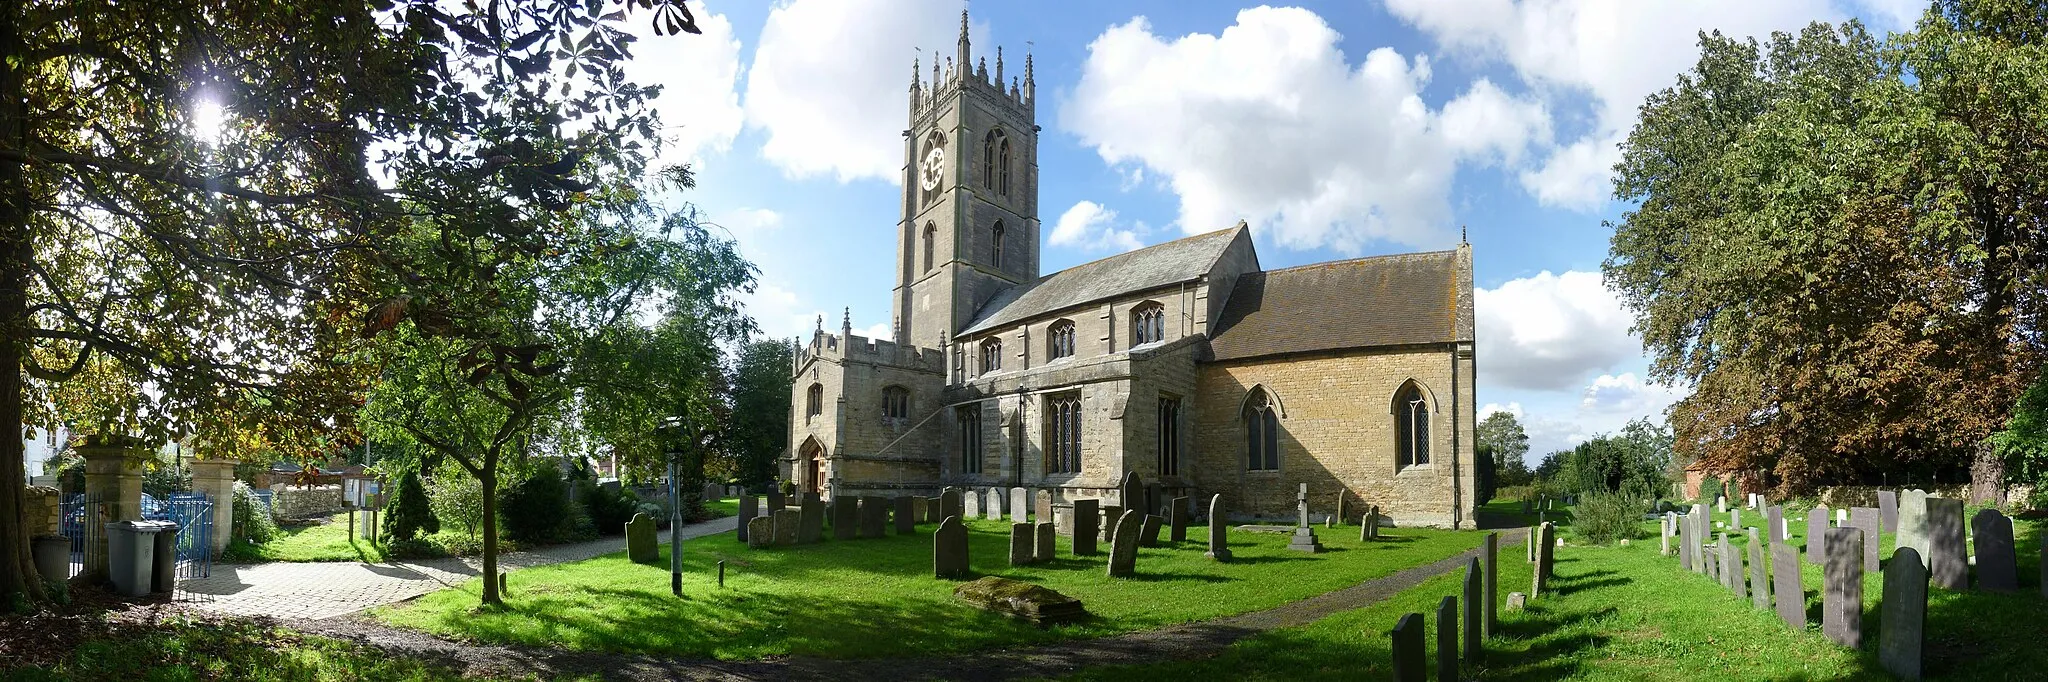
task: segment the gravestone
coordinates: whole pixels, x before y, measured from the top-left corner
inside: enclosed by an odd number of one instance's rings
[[[1006,516],[1005,497],[1003,490],[998,488],[989,488],[983,493],[982,512],[984,520],[1001,520]]]
[[[1926,518],[1928,496],[1924,491],[1917,489],[1910,489],[1902,492],[1899,499],[1898,520],[1895,542],[1895,547],[1912,547],[1920,554],[1923,561],[1927,562],[1931,574],[1933,569],[1926,542],[1927,529]]]
[[[1101,539],[1104,544],[1108,544],[1113,537],[1117,520],[1121,518],[1124,508],[1119,505],[1102,505],[1102,516]]]
[[[1463,601],[1462,622],[1464,626],[1463,648],[1466,660],[1476,663],[1482,658],[1482,574],[1481,562],[1477,556],[1468,561],[1464,578],[1462,597]]]
[[[830,504],[830,519],[834,540],[852,540],[857,536],[859,512],[858,498],[845,494],[836,494]]]
[[[1499,632],[1497,603],[1498,561],[1498,549],[1499,539],[1497,533],[1488,533],[1483,541],[1481,555],[1483,578],[1483,636],[1493,636]]]
[[[1298,523],[1288,548],[1292,550],[1319,553],[1323,548],[1308,521],[1307,484],[1300,484],[1297,500],[1298,516]]]
[[[1896,533],[1898,529],[1898,517],[1899,501],[1895,492],[1887,490],[1881,490],[1876,492],[1881,518],[1882,532],[1889,533]]]
[[[907,496],[900,496],[893,499],[893,516],[894,532],[899,535],[907,535],[914,534],[916,522],[914,498]]]
[[[1040,626],[1079,621],[1086,618],[1087,614],[1081,602],[1039,585],[995,576],[989,576],[957,586],[954,596],[979,608],[1028,621]]]
[[[966,496],[964,502],[964,512],[967,519],[978,519],[983,518],[982,508],[983,504],[982,494],[978,491],[970,491]]]
[[[1402,615],[1390,633],[1393,665],[1393,679],[1397,682],[1426,682],[1425,650],[1422,630],[1424,626],[1421,614],[1410,613]]]
[[[1834,509],[1834,527],[1844,527],[1848,525],[1848,509]]]
[[[2016,555],[2012,522],[1996,509],[1987,508],[1974,515],[1971,521],[1972,536],[1975,541],[1975,552],[1978,589],[1989,591],[2010,592],[2018,590],[2017,578]]]
[[[1038,490],[1035,495],[1033,511],[1036,522],[1053,522],[1055,518],[1053,494],[1050,490]]]
[[[1208,509],[1208,534],[1209,546],[1206,556],[1218,561],[1228,561],[1232,556],[1227,544],[1227,529],[1228,525],[1220,494],[1214,494]]]
[[[1537,527],[1536,560],[1533,568],[1531,598],[1540,598],[1545,594],[1553,563],[1554,545],[1554,526],[1548,522]]]
[[[1525,534],[1525,547],[1526,561],[1532,565],[1535,563],[1537,554],[1537,546],[1540,541],[1540,524],[1538,525],[1529,527]]]
[[[913,524],[920,524],[929,523],[930,506],[929,499],[921,496],[911,496],[910,501],[910,514]]]
[[[765,512],[771,515],[775,512],[786,508],[787,506],[784,496],[779,487],[771,486],[768,497],[768,502]]]
[[[1667,512],[1660,517],[1660,555],[1667,556],[1672,554],[1671,541],[1674,514]]]
[[[1806,624],[1805,600],[1797,550],[1787,543],[1775,543],[1770,546],[1773,595],[1779,617],[1793,630],[1803,630]]]
[[[629,558],[634,563],[653,563],[658,561],[658,546],[656,538],[656,522],[644,513],[636,513],[628,523],[624,524]]]
[[[1783,506],[1768,506],[1766,510],[1766,531],[1769,535],[1771,544],[1775,545],[1786,541],[1784,530]]]
[[[1523,610],[1526,606],[1527,595],[1520,592],[1510,592],[1506,597],[1504,602],[1503,609],[1508,612],[1513,612]]]
[[[749,525],[751,520],[759,516],[759,499],[751,495],[742,495],[739,499],[739,506],[737,522],[737,539],[743,542],[749,541]]]
[[[1141,528],[1140,545],[1146,547],[1158,547],[1160,533],[1164,520],[1161,516],[1154,515],[1145,515]]]
[[[1457,674],[1458,632],[1457,597],[1447,595],[1442,598],[1436,613],[1436,633],[1438,682],[1459,682]]]
[[[1111,552],[1108,564],[1108,575],[1112,577],[1121,577],[1133,575],[1143,515],[1134,510],[1124,511],[1113,528],[1111,543]]]
[[[1753,604],[1756,608],[1766,610],[1770,608],[1770,595],[1768,575],[1764,558],[1764,543],[1760,531],[1754,527],[1747,529],[1749,541],[1747,548],[1749,562],[1749,587]]]
[[[1690,519],[1694,524],[1688,546],[1692,551],[1694,559],[1693,571],[1703,574],[1711,573],[1710,558],[1702,548],[1711,538],[1712,523],[1707,504],[1694,504]]]
[[[1367,510],[1361,518],[1360,542],[1376,540],[1379,536],[1379,525],[1381,520],[1378,507],[1374,505],[1368,505]]]
[[[1341,490],[1337,502],[1337,508],[1336,523],[1339,525],[1344,525],[1348,523],[1348,494]]]
[[[1744,581],[1742,571],[1741,555],[1736,551],[1726,532],[1722,532],[1719,536],[1720,571],[1723,585],[1733,592],[1740,598],[1747,597],[1744,593]]]
[[[773,522],[774,544],[784,546],[795,545],[800,541],[801,514],[799,510],[786,508],[774,510],[770,516]]]
[[[1827,532],[1830,528],[1828,520],[1829,510],[1825,505],[1815,507],[1807,516],[1806,550],[1805,555],[1808,562],[1819,565],[1824,562],[1826,554],[1826,545]]]
[[[1924,551],[1933,585],[1950,590],[1963,590],[1968,588],[1968,571],[1962,514],[1963,500],[1928,497],[1925,501],[1925,514],[1922,518],[1922,526],[1927,534],[1921,538],[1926,546]]]
[[[702,492],[702,498],[706,501],[715,501],[721,499],[724,495],[724,490],[725,486],[713,483],[706,483]]]
[[[752,548],[760,548],[773,546],[774,540],[774,529],[773,518],[763,516],[749,519],[747,524],[748,546]]]
[[[1156,481],[1146,483],[1145,487],[1146,499],[1144,511],[1149,514],[1156,514],[1164,518],[1167,514],[1161,513],[1166,500],[1163,494],[1160,483]]]
[[[859,533],[862,538],[877,539],[885,536],[888,523],[888,507],[887,498],[868,496],[863,496],[859,502],[860,525]]]
[[[949,487],[943,490],[939,498],[939,508],[937,512],[940,522],[949,517],[958,518],[964,518],[964,511],[961,490]]]
[[[807,493],[801,497],[798,511],[800,515],[798,539],[798,544],[809,544],[818,542],[821,538],[825,513],[824,504],[817,493]]]
[[[1099,500],[1094,498],[1074,499],[1071,513],[1073,517],[1072,552],[1077,556],[1094,555],[1097,549],[1100,519],[1099,512]]]
[[[1856,528],[1864,533],[1864,573],[1875,573],[1879,571],[1879,555],[1881,516],[1879,508],[1855,507],[1850,509],[1848,527]]]
[[[1527,499],[1523,499],[1521,502],[1521,513],[1526,516],[1533,513],[1531,501]]]
[[[1854,649],[1861,646],[1861,618],[1864,587],[1864,570],[1863,531],[1855,528],[1832,528],[1824,531],[1826,547],[1823,588],[1823,632],[1830,639],[1843,646]]]
[[[1717,513],[1727,513],[1728,510],[1726,498],[1725,496],[1717,496],[1716,501]]]
[[[1916,680],[1921,678],[1929,577],[1917,551],[1910,548],[1899,548],[1892,556],[1883,573],[1883,600],[1880,606],[1880,628],[1877,649],[1881,665],[1889,672],[1903,679]]]
[[[1056,541],[1057,535],[1055,524],[1049,520],[1035,523],[1036,541],[1034,545],[1034,561],[1041,563],[1053,561],[1056,557]]]
[[[1035,548],[1036,536],[1035,529],[1030,523],[1012,523],[1011,528],[1009,550],[1009,566],[1024,566],[1035,562],[1036,552]]]
[[[925,498],[923,517],[921,517],[921,522],[926,523],[937,524],[942,518],[940,514],[943,507],[943,498],[939,496]]]
[[[1140,478],[1133,472],[1129,472],[1121,481],[1119,488],[1120,492],[1119,506],[1127,510],[1142,510],[1146,508],[1144,497],[1144,488]]]
[[[933,562],[935,578],[952,578],[965,576],[968,572],[969,561],[967,531],[958,516],[949,516],[942,520],[933,535]]]
[[[1744,527],[1742,524],[1742,509],[1738,507],[1730,510],[1730,514],[1729,529],[1739,529]]]
[[[1009,518],[1012,523],[1027,523],[1031,507],[1031,494],[1028,489],[1021,487],[1014,487],[1009,489],[1009,501],[1008,506]]]
[[[1168,516],[1170,527],[1170,540],[1175,543],[1181,543],[1187,541],[1187,527],[1189,523],[1189,498],[1182,496],[1172,498],[1169,502]]]

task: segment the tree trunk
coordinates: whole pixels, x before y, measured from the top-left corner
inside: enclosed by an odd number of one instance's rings
[[[1987,503],[1994,504],[2002,508],[2006,502],[2004,491],[2004,482],[2006,470],[2005,463],[1997,454],[1988,439],[1976,447],[1971,469],[1972,483],[1969,497],[1972,504]]]
[[[28,266],[33,253],[28,224],[28,196],[23,165],[16,161],[0,162],[0,424],[6,427],[0,435],[0,601],[0,605],[10,605],[18,599],[31,603],[40,602],[45,595],[33,565],[28,534],[24,494],[27,483],[23,431],[23,404],[22,361],[29,342],[26,293]],[[24,75],[14,59],[24,52],[16,24],[21,7],[12,3],[0,15],[0,61],[0,146],[26,149],[27,129]]]
[[[485,606],[502,606],[502,596],[498,588],[498,527],[496,515],[496,494],[498,455],[495,451],[485,453],[484,465],[480,472],[479,480],[482,490],[482,522],[483,527],[482,570],[484,581],[481,603]]]

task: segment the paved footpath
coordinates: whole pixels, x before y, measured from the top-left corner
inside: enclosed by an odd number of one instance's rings
[[[232,615],[321,620],[399,601],[458,584],[481,574],[481,562],[473,558],[445,558],[419,561],[372,564],[355,562],[215,564],[209,577],[182,581],[175,598],[196,608]],[[499,558],[500,570],[509,570],[584,559],[624,550],[624,537],[610,537],[592,541],[503,554]],[[736,516],[683,526],[680,536],[686,540],[736,529]],[[660,538],[665,543],[669,534],[661,533]]]

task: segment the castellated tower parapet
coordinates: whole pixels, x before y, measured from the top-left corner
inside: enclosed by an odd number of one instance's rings
[[[921,59],[914,57],[910,90],[910,117],[914,123],[942,106],[949,97],[969,93],[985,94],[999,100],[1005,100],[1020,110],[1028,120],[1035,121],[1035,87],[1031,54],[1027,54],[1025,71],[1021,84],[1014,76],[1006,86],[1002,47],[998,47],[993,71],[988,68],[987,59],[972,60],[967,13],[963,10],[957,54],[942,58],[947,66],[940,68],[942,59],[937,52],[933,53],[932,73],[929,81],[924,80],[921,69]]]

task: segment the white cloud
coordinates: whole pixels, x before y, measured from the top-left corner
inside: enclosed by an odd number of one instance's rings
[[[735,36],[729,19],[723,15],[695,11],[702,35],[654,36],[650,14],[636,14],[624,26],[639,39],[631,46],[635,57],[624,66],[628,79],[643,85],[663,85],[663,94],[652,104],[661,117],[663,146],[656,164],[701,162],[706,155],[726,152],[741,128],[743,119],[737,88],[741,42]]]
[[[1489,403],[1481,407],[1478,411],[1478,420],[1483,421],[1492,414],[1496,412],[1505,412],[1520,420],[1524,415],[1523,408],[1519,402],[1511,402],[1504,405],[1493,403]]]
[[[912,60],[920,55],[911,46],[923,47],[922,76],[929,80],[932,58],[956,55],[961,1],[898,2],[879,0],[785,0],[769,11],[748,75],[744,103],[747,125],[768,133],[760,154],[793,178],[830,174],[843,182],[865,177],[898,183],[904,162],[900,131],[907,127]],[[985,23],[975,23],[969,33],[976,53],[995,56]]]
[[[1508,281],[1493,289],[1474,289],[1480,380],[1493,386],[1537,390],[1563,390],[1579,384],[1589,373],[1605,371],[1627,360],[1640,357],[1640,343],[1628,333],[1631,318],[1597,272],[1570,271],[1558,276],[1546,271],[1535,276]]]
[[[822,314],[822,310],[814,310],[802,303],[795,292],[771,282],[760,282],[753,293],[742,297],[748,311],[755,319],[763,334],[776,338],[806,337],[815,329]]]
[[[1521,176],[1524,187],[1546,205],[1590,209],[1600,207],[1609,195],[1608,173],[1620,155],[1615,145],[1633,124],[1638,108],[1649,94],[1674,84],[1677,75],[1697,61],[1697,32],[1717,29],[1730,36],[1766,38],[1773,30],[1796,30],[1815,20],[1837,21],[1842,15],[1825,0],[1792,0],[1734,3],[1709,0],[1642,2],[1635,0],[1483,0],[1476,2],[1444,2],[1440,0],[1386,0],[1391,14],[1413,25],[1453,54],[1507,64],[1525,81],[1551,98],[1587,96],[1593,107],[1591,130],[1555,148],[1539,169]],[[1868,5],[1889,6],[1906,0],[1866,0]]]
[[[1596,378],[1584,389],[1580,405],[1582,412],[1621,417],[1629,419],[1646,416],[1655,418],[1661,417],[1665,409],[1685,396],[1686,392],[1667,385],[1639,380],[1633,372],[1625,372],[1619,375],[1604,374]]]
[[[1418,94],[1431,76],[1426,58],[1409,59],[1389,48],[1372,49],[1355,68],[1337,46],[1341,36],[1315,14],[1304,9],[1260,7],[1239,12],[1235,24],[1216,34],[1158,37],[1144,17],[1108,29],[1091,43],[1082,76],[1059,115],[1061,124],[1113,166],[1137,165],[1179,195],[1181,231],[1195,233],[1221,229],[1243,218],[1288,248],[1331,247],[1354,254],[1376,239],[1421,246],[1447,237],[1450,212],[1447,194],[1458,162],[1465,158],[1514,162],[1532,140],[1542,141],[1548,117],[1539,103],[1510,96],[1482,80],[1437,113]]]
[[[879,323],[863,329],[856,329],[855,333],[866,338],[876,340],[893,340],[894,337],[892,325],[888,323]]]
[[[1048,240],[1051,245],[1075,247],[1090,250],[1129,251],[1143,246],[1133,229],[1116,229],[1117,212],[1094,202],[1085,200],[1077,202],[1059,217]]]
[[[720,212],[712,222],[727,229],[734,237],[746,242],[778,230],[782,225],[782,215],[774,210],[742,207]]]

